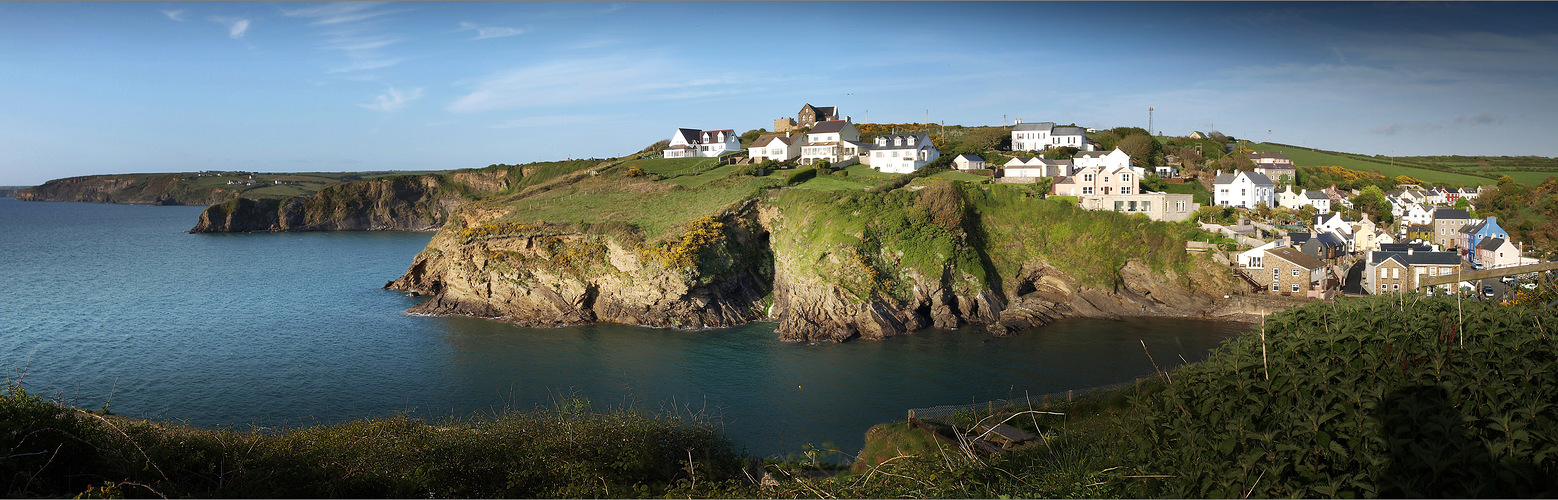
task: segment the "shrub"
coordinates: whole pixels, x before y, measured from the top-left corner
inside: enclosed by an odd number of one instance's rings
[[[818,174],[818,168],[806,168],[797,170],[791,173],[786,177],[785,184],[788,185],[795,185],[804,182],[813,178]]]

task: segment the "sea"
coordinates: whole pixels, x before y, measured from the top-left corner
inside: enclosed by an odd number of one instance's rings
[[[0,197],[0,364],[7,382],[79,407],[212,428],[271,431],[403,414],[432,421],[546,407],[581,397],[603,412],[623,408],[711,422],[747,453],[772,458],[792,457],[810,448],[857,454],[871,425],[904,419],[908,409],[1026,398],[1130,381],[1207,355],[1210,349],[1250,328],[1238,323],[1160,319],[1070,319],[998,339],[977,328],[926,330],[881,341],[787,343],[778,341],[774,321],[699,332],[608,324],[535,330],[481,318],[412,316],[404,311],[423,300],[381,287],[401,275],[433,236],[424,232],[356,232],[189,234],[203,207],[118,205],[64,202],[23,202]]]

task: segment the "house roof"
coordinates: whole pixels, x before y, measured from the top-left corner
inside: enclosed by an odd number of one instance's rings
[[[917,149],[928,146],[935,147],[928,135],[922,133],[920,134],[885,134],[877,136],[877,140],[886,139],[886,144],[881,144],[871,143],[871,147],[876,150],[888,150]],[[893,144],[897,138],[914,138],[913,144]]]
[[[1254,184],[1261,185],[1276,185],[1270,178],[1263,174],[1251,172],[1247,172],[1246,174]]]
[[[1505,244],[1506,240],[1499,238],[1485,238],[1475,246],[1476,249],[1483,250],[1496,250]]]
[[[1279,152],[1257,152],[1255,153],[1247,153],[1245,156],[1252,160],[1269,159],[1281,159],[1286,160],[1289,158]]]
[[[1380,251],[1395,252],[1406,252],[1409,248],[1419,252],[1425,252],[1432,251],[1431,245],[1424,243],[1417,244],[1409,243],[1380,243]]]
[[[1049,131],[1055,128],[1055,122],[1038,122],[1036,123],[1018,123],[1013,126],[1012,131]]]
[[[977,155],[969,154],[960,154],[953,159],[962,159],[966,161],[977,162],[981,162],[985,160]]]
[[[1287,234],[1289,239],[1295,245],[1301,244],[1308,241],[1312,235],[1306,232],[1291,232]]]
[[[842,131],[850,123],[843,120],[818,121],[812,128],[810,133],[814,134],[827,133],[837,133]]]
[[[1218,174],[1214,180],[1214,184],[1231,184],[1236,178],[1236,174]]]
[[[702,131],[698,129],[678,128],[677,135],[680,135],[683,141],[687,143],[692,144],[701,142],[700,137]]]
[[[1474,234],[1481,230],[1486,224],[1486,219],[1485,219],[1476,223],[1467,225],[1462,227],[1459,232],[1469,234]]]
[[[1430,251],[1392,252],[1379,251],[1373,253],[1373,263],[1377,265],[1389,260],[1395,260],[1404,265],[1459,265],[1460,259],[1456,252],[1434,252]]]
[[[1329,196],[1322,192],[1318,191],[1306,191],[1303,196],[1308,199],[1317,200],[1329,200]]]
[[[1291,248],[1280,248],[1267,250],[1268,254],[1307,269],[1317,269],[1325,266],[1324,262],[1311,256]]]
[[[1435,219],[1469,219],[1470,217],[1468,211],[1448,208],[1440,208],[1433,211],[1432,217]]]
[[[1317,235],[1312,239],[1320,245],[1327,247],[1345,247],[1346,245],[1345,241],[1340,237],[1330,232],[1325,232]]]
[[[1054,136],[1064,135],[1069,136],[1085,136],[1085,129],[1081,127],[1061,126],[1057,126],[1052,129],[1051,135]]]
[[[1408,232],[1434,232],[1432,225],[1423,224],[1410,224],[1408,227]]]
[[[777,141],[786,145],[793,145],[797,136],[782,133],[780,134],[769,134],[763,135],[752,142],[751,147],[767,147],[771,142]]]

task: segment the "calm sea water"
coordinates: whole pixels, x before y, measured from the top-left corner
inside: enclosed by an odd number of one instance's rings
[[[977,330],[927,331],[884,341],[810,345],[777,342],[773,323],[695,332],[606,325],[532,330],[486,320],[410,316],[402,312],[418,301],[380,287],[401,274],[430,239],[431,233],[350,232],[212,235],[188,234],[202,208],[22,202],[0,199],[0,366],[30,390],[131,416],[183,421],[199,426],[285,427],[391,415],[403,411],[430,418],[507,408],[532,409],[564,396],[584,396],[603,408],[629,405],[646,410],[701,413],[722,423],[731,439],[754,454],[778,456],[826,443],[853,454],[862,444],[864,431],[873,424],[903,418],[906,409],[1041,394],[1126,381],[1153,372],[1141,341],[1163,367],[1203,357],[1209,348],[1247,328],[1226,322],[1069,320],[1009,338],[992,338]]]

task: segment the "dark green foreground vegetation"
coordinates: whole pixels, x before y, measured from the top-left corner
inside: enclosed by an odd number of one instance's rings
[[[780,483],[766,488],[747,481],[740,454],[712,428],[629,412],[596,413],[575,402],[553,410],[432,424],[402,417],[322,426],[277,433],[215,431],[119,418],[58,406],[11,385],[0,398],[0,483],[10,497],[59,495],[323,497],[495,496],[510,497],[1001,497],[1551,497],[1558,494],[1558,366],[1554,334],[1558,313],[1441,298],[1381,297],[1308,305],[1267,319],[1264,336],[1254,333],[1232,340],[1201,361],[1137,385],[1049,406],[1041,414],[1010,409],[992,414],[964,414],[932,426],[948,430],[1001,420],[1041,437],[1038,442],[995,457],[964,453],[959,447],[901,423],[881,425],[868,432],[866,449],[853,469],[835,477],[819,478],[819,462],[789,462],[765,467]]]

